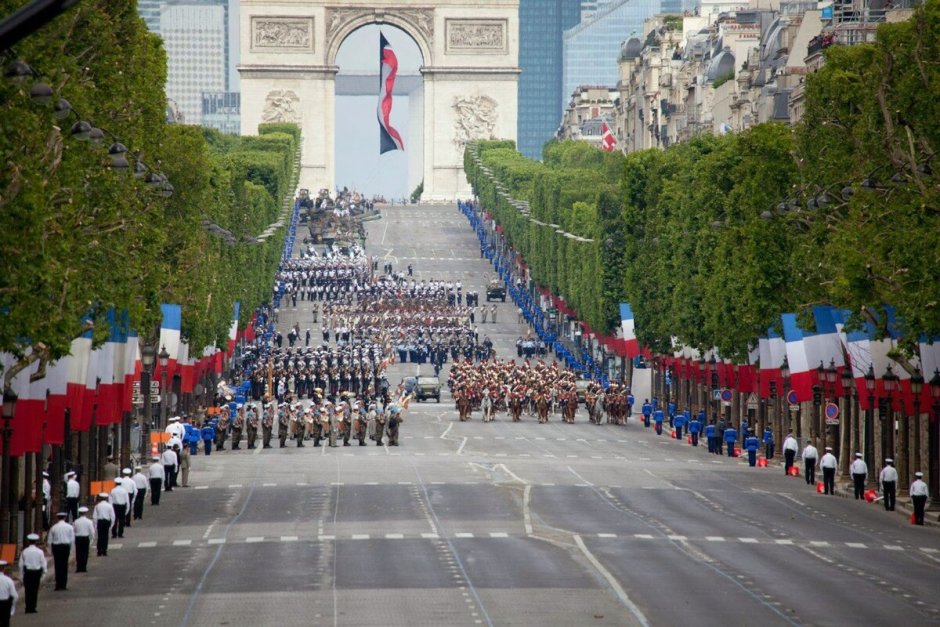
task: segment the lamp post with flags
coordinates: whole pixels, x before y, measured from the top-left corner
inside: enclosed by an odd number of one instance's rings
[[[142,397],[142,412],[139,427],[139,451],[140,463],[144,464],[148,458],[150,446],[149,436],[152,418],[152,404],[150,391],[151,383],[151,374],[155,356],[155,347],[149,342],[141,346],[141,369],[140,386]]]
[[[167,392],[167,368],[170,356],[165,347],[163,345],[160,352],[157,356],[161,371],[161,387],[160,391],[161,395],[160,420],[158,427],[161,432],[166,427],[167,411],[167,407],[169,399]]]

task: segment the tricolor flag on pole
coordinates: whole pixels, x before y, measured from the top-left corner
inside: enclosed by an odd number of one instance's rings
[[[636,357],[640,352],[635,330],[634,316],[630,305],[626,303],[619,303],[621,322],[621,328],[623,336],[624,348],[627,357],[632,358]]]
[[[393,91],[398,69],[398,63],[397,58],[389,43],[380,31],[380,70],[379,97],[377,111],[378,120],[380,125],[380,154],[394,150],[403,150],[403,142],[398,131],[391,126],[390,118],[392,107]]]
[[[169,357],[166,371],[167,381],[172,381],[173,374],[175,374],[181,334],[181,306],[176,304],[161,304],[161,310],[163,318],[161,323],[158,352],[165,349]]]
[[[602,124],[602,134],[601,145],[604,151],[611,152],[615,149],[617,143],[616,139],[612,133],[606,120],[604,120]]]
[[[230,330],[227,349],[227,357],[231,357],[237,342],[238,330],[238,326],[240,315],[240,301],[236,301],[234,304],[234,316]]]
[[[70,412],[70,424],[74,426],[83,422],[83,402],[86,386],[86,378],[89,362],[89,356],[92,350],[93,333],[90,328],[72,341],[70,353],[68,360],[67,389],[67,406]]]

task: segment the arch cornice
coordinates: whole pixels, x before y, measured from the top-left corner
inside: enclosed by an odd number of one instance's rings
[[[345,39],[355,30],[370,24],[388,24],[399,28],[407,33],[416,42],[421,52],[424,66],[433,65],[432,52],[434,33],[434,9],[429,7],[389,7],[385,8],[347,7],[327,7],[325,16],[326,38],[326,66],[335,66],[339,49]]]

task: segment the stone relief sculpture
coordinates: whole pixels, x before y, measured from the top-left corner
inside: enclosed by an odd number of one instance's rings
[[[462,50],[490,50],[501,51],[505,50],[505,33],[506,25],[505,21],[488,21],[448,20],[447,25],[447,49]]]
[[[273,90],[267,94],[262,115],[263,122],[301,122],[301,117],[298,108],[299,102],[299,98],[296,93],[290,90]]]
[[[434,20],[434,8],[406,8],[390,7],[379,10],[370,8],[329,7],[326,12],[327,34],[327,39],[331,40],[347,23],[364,18],[375,23],[385,23],[384,15],[393,14],[408,22],[416,31],[426,39],[429,45],[433,42]]]
[[[252,44],[254,48],[303,49],[311,50],[313,33],[312,20],[308,18],[295,19],[287,18],[253,18],[253,35]]]
[[[493,139],[497,118],[497,102],[488,96],[457,96],[452,107],[456,113],[454,142],[459,152],[462,152],[466,144],[476,139]]]

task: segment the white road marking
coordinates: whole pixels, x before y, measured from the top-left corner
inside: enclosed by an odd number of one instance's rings
[[[229,490],[230,489],[236,489],[244,487],[241,485],[243,484],[232,484],[228,485]]]
[[[855,548],[864,549],[868,547],[863,543],[857,542],[856,542],[846,542],[846,546],[851,548]]]
[[[262,487],[276,487],[277,485],[277,483],[264,483],[263,482]]]
[[[456,452],[457,455],[461,455],[464,447],[469,439],[467,437],[463,437],[462,441]]]
[[[650,540],[654,539],[654,536],[650,534],[634,534],[633,538],[638,539]]]
[[[758,540],[754,538],[748,537],[741,537],[737,539],[740,541],[738,542],[750,544],[758,543]]]
[[[437,539],[439,538],[439,534],[435,533],[421,533],[421,537],[424,539]]]
[[[902,551],[905,549],[901,546],[897,545],[884,545],[884,549],[894,551]]]
[[[639,608],[631,600],[622,587],[619,582],[587,548],[579,535],[575,534],[573,537],[577,546],[598,572],[607,580],[609,584],[623,604],[635,617],[642,627],[648,627],[649,623],[646,617]]]
[[[172,542],[173,546],[189,546],[192,544],[192,540],[176,540]]]
[[[490,532],[489,536],[492,538],[509,538],[508,533],[504,532]]]
[[[319,541],[332,541],[336,539],[336,535],[319,535],[318,538]]]
[[[825,547],[830,546],[830,543],[827,541],[810,541],[810,545],[816,547]]]
[[[523,508],[523,512],[525,533],[528,535],[533,535],[533,528],[531,522],[531,514],[529,505],[531,486],[530,484],[526,484],[524,489]]]
[[[370,538],[370,534],[353,534],[351,538],[354,540],[369,540]]]
[[[197,490],[202,490],[207,489],[210,487],[207,485],[202,485],[198,486],[194,486],[194,489]]]
[[[706,536],[706,541],[713,542],[725,542],[725,538],[721,536]]]
[[[618,534],[612,533],[598,533],[597,536],[599,538],[616,538]]]
[[[405,535],[398,533],[386,533],[384,537],[386,538],[384,539],[403,539]]]
[[[246,543],[258,543],[263,542],[265,538],[262,536],[260,537],[247,537],[245,540]]]
[[[281,536],[280,539],[281,542],[294,542],[299,540],[298,536]]]
[[[670,540],[677,541],[683,541],[687,540],[687,536],[683,535],[669,535],[666,537]]]
[[[225,544],[227,539],[223,538],[213,538],[208,540],[208,544],[211,545]]]
[[[157,546],[157,542],[141,542],[137,545],[138,547],[139,548],[152,548]]]
[[[789,539],[777,539],[776,538],[775,543],[779,545],[792,545],[794,544],[793,540]]]
[[[475,534],[471,533],[463,532],[459,532],[454,534],[455,539],[456,538],[473,538]]]

